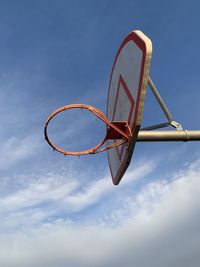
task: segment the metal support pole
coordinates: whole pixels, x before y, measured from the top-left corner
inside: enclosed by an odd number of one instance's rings
[[[181,125],[181,124],[175,121],[174,120],[165,103],[164,102],[164,101],[158,91],[156,87],[150,77],[148,79],[148,84],[152,91],[160,106],[169,122],[170,125],[174,127],[178,130],[183,130],[182,126]]]
[[[172,116],[164,102],[161,96],[156,88],[156,87],[150,77],[149,76],[148,83],[148,84],[157,100],[160,105],[160,107],[161,107],[169,122],[172,122],[173,120]]]
[[[200,131],[198,130],[191,130],[169,131],[144,131],[142,130],[138,132],[137,142],[146,142],[151,141],[155,142],[164,141],[200,141]]]

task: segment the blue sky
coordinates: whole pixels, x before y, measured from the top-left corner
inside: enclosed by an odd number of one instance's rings
[[[92,105],[105,112],[109,77],[116,52],[121,42],[130,31],[140,28],[153,42],[153,53],[150,74],[176,121],[180,122],[185,129],[200,129],[199,118],[200,82],[199,67],[200,55],[199,51],[200,41],[199,28],[200,22],[198,1],[72,1],[1,1],[0,2],[0,112],[1,116],[0,147],[0,266],[9,267],[58,267],[69,266],[74,267],[85,266],[90,267],[147,266],[196,267],[200,265],[200,237],[199,233],[200,213],[200,143],[137,143],[132,161],[127,172],[119,186],[113,186],[109,172],[106,153],[78,158],[64,157],[58,153],[53,153],[44,140],[43,129],[46,118],[53,110],[63,105],[74,103],[83,103]],[[58,144],[72,150],[81,150],[95,145],[103,136],[105,127],[102,122],[97,120],[87,112],[77,110],[62,114],[52,125],[50,134]],[[147,91],[142,126],[163,122],[165,118],[148,88]]]

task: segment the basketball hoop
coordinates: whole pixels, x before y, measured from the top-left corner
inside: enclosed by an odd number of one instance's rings
[[[52,148],[57,151],[65,155],[79,156],[81,155],[92,154],[96,154],[115,147],[122,145],[126,143],[129,144],[130,138],[131,140],[132,134],[127,121],[123,122],[109,121],[103,113],[98,109],[94,107],[88,105],[82,104],[71,104],[59,108],[52,113],[50,115],[47,119],[46,123],[45,124],[44,131],[45,139]],[[50,121],[58,114],[62,112],[74,108],[87,109],[104,122],[107,126],[107,132],[104,138],[100,143],[93,147],[87,150],[81,151],[79,152],[67,151],[57,146],[51,141],[50,140],[48,136],[48,126]],[[122,139],[120,141],[114,142],[112,144],[105,146],[107,147],[102,147],[106,141],[111,139],[114,140],[118,139]]]
[[[192,131],[184,130],[180,124],[174,120],[160,94],[149,76],[150,67],[152,52],[152,45],[151,41],[143,32],[136,30],[128,34],[122,42],[117,52],[112,69],[110,78],[108,95],[106,116],[98,109],[88,105],[82,104],[73,104],[61,107],[53,112],[47,119],[44,129],[45,138],[49,145],[55,150],[65,155],[79,156],[89,154],[96,154],[108,150],[107,156],[113,183],[118,185],[127,169],[130,164],[136,142],[146,142],[150,141],[154,142],[165,141],[200,141],[200,130]],[[50,121],[59,113],[74,108],[87,109],[106,124],[106,134],[103,140],[95,146],[87,150],[79,152],[67,151],[58,147],[49,140],[48,133],[48,126]],[[153,125],[140,129],[146,92],[147,85],[149,86],[164,114],[168,122]],[[162,128],[172,126],[177,131],[157,131]]]

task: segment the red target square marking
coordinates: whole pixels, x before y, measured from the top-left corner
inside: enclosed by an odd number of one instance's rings
[[[119,79],[116,96],[114,106],[114,110],[112,118],[112,121],[117,121],[119,116],[121,118],[125,117],[124,118],[124,121],[129,121],[128,122],[130,126],[131,117],[133,113],[135,102],[132,95],[131,94],[128,87],[121,74],[120,73]],[[123,145],[119,147],[114,148],[117,150],[117,153],[119,158],[120,161],[124,150],[125,145]],[[124,98],[124,103],[128,103],[126,104],[130,106],[129,107],[128,109],[125,113],[124,110],[124,105],[120,105],[122,98]],[[120,99],[120,101],[117,100]]]

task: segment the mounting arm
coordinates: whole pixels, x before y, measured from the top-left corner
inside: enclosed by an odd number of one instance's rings
[[[164,141],[200,141],[200,131],[196,130],[190,131],[186,130],[172,131],[148,131],[142,130],[138,132],[137,142],[146,142],[151,141],[155,142]]]
[[[150,77],[148,79],[148,84],[153,93],[168,121],[168,122],[150,126],[144,128],[139,131],[137,138],[137,142],[144,142],[151,141],[155,142],[164,141],[200,141],[200,130],[191,130],[193,131],[185,130],[183,129],[180,123],[176,122],[172,117],[172,116],[157,89]],[[167,127],[167,126],[171,126],[177,129],[175,130],[177,131],[150,131],[157,129]]]

